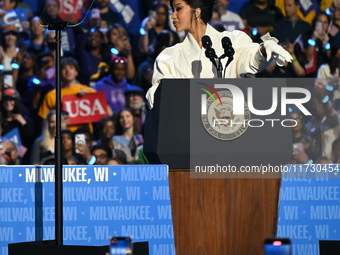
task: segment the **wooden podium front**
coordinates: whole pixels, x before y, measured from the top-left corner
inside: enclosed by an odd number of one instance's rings
[[[281,182],[280,178],[273,179],[266,178],[262,179],[258,178],[251,179],[233,178],[221,178],[217,179],[207,178],[190,178],[190,170],[177,170],[171,169],[169,173],[170,191],[176,252],[177,255],[210,255],[214,254],[233,255],[258,255],[263,254],[263,242],[266,237],[272,237],[276,235],[277,218],[278,212],[279,191]]]
[[[265,238],[276,236],[280,182],[280,173],[274,176],[262,175],[254,177],[254,173],[235,177],[226,176],[222,177],[200,176],[194,179],[189,169],[206,166],[231,166],[238,170],[243,166],[259,166],[260,171],[271,166],[277,167],[288,162],[292,154],[292,147],[291,129],[279,124],[282,122],[268,123],[267,119],[280,120],[285,119],[279,106],[270,116],[251,113],[251,119],[263,123],[262,127],[248,127],[242,135],[234,139],[226,140],[217,139],[207,132],[207,125],[202,116],[208,116],[207,110],[202,112],[203,106],[207,105],[202,98],[205,92],[200,89],[205,84],[222,93],[224,84],[231,84],[238,87],[244,95],[248,95],[248,88],[254,88],[253,100],[256,104],[256,109],[268,109],[273,105],[272,94],[273,85],[279,92],[286,87],[286,80],[281,79],[250,79],[163,79],[155,94],[154,109],[147,109],[144,138],[144,152],[151,164],[168,164],[170,171],[169,176],[176,255],[259,255],[264,253],[262,248]],[[220,107],[216,98],[217,105],[215,109],[224,110],[231,108],[228,99],[223,99]],[[213,114],[208,119],[220,118]]]

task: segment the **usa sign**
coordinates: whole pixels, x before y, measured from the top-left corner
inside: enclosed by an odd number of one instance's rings
[[[107,111],[107,102],[105,92],[98,92],[94,93],[88,93],[81,97],[74,95],[66,95],[62,97],[63,105],[63,109],[69,113],[69,125],[89,123],[94,122],[98,122],[102,118],[108,116]]]
[[[59,0],[60,7],[60,11],[59,16],[64,20],[68,20],[69,17],[72,17],[78,21],[81,20],[82,16],[82,10],[88,10],[90,2],[89,0]]]

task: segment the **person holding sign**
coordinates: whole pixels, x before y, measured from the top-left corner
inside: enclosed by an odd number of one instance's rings
[[[78,62],[74,58],[69,57],[61,59],[61,78],[62,82],[61,95],[62,97],[66,95],[78,95],[79,97],[83,96],[87,93],[94,93],[97,91],[87,86],[80,84],[78,84],[76,78],[78,74],[79,69]],[[45,119],[50,111],[56,108],[56,89],[54,89],[47,93],[39,109],[38,114],[42,119]],[[74,131],[80,127],[88,127],[91,131],[93,130],[92,123],[87,123],[89,124],[69,125],[68,128],[72,131]]]

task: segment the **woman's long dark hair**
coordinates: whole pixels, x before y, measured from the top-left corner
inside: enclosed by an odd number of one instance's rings
[[[109,27],[106,33],[106,38],[108,39],[107,46],[109,48],[111,48],[115,46],[111,41],[110,43],[110,35],[112,31],[113,30],[117,29],[119,33],[119,37],[126,36],[129,41],[127,30],[126,32],[126,30],[123,26],[117,23],[116,23],[110,26]]]
[[[159,8],[164,8],[166,12],[166,20],[164,24],[164,29],[171,30],[169,23],[169,10],[167,5],[163,3],[158,3],[154,5],[153,9],[154,11],[155,9],[156,13]]]
[[[132,115],[134,120],[133,129],[134,134],[138,134],[140,133],[137,122],[135,118],[135,114],[134,113],[131,109],[126,108],[122,110],[117,114],[116,123],[116,127],[117,129],[116,134],[119,135],[123,135],[124,131],[122,127],[119,122],[122,112],[127,111]]]
[[[22,107],[21,105],[22,103],[20,98],[16,98],[14,99],[15,103],[14,108],[12,112],[12,113],[17,114],[22,114]],[[0,110],[4,119],[6,119],[8,117],[8,113],[6,109],[4,109],[3,102],[2,102],[0,106]]]

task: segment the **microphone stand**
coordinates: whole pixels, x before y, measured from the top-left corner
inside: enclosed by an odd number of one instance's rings
[[[222,73],[223,69],[221,61],[221,59],[225,57],[227,55],[225,54],[221,55],[223,56],[217,57],[215,50],[212,47],[212,42],[209,36],[208,35],[204,35],[201,39],[202,43],[202,45],[205,49],[205,56],[210,59],[210,60],[215,67],[217,71],[218,78],[222,78]]]
[[[212,63],[215,67],[217,71],[218,78],[222,78],[222,74],[223,68],[221,61],[221,59],[225,57],[225,54],[221,56],[218,58],[215,53],[215,51],[214,50],[212,55],[212,51],[209,49],[207,49],[206,52],[206,57],[209,58]]]
[[[225,73],[227,68],[234,58],[232,54],[231,56],[228,56],[228,60],[225,66],[224,73],[224,75],[223,75],[225,79]]]
[[[222,78],[222,74],[223,68],[221,61],[223,55],[219,57],[217,61],[218,61],[217,68],[217,72],[218,78]]]
[[[61,47],[61,30],[65,30],[67,28],[68,22],[50,22],[48,25],[48,30],[55,30],[56,34],[55,38],[56,48],[56,125],[55,148],[55,235],[56,245],[61,246],[63,245],[63,175],[62,152],[62,148],[61,125],[61,74],[60,69]]]
[[[228,52],[223,54],[214,61],[216,62],[217,60],[217,65],[215,64],[217,71],[218,78],[222,78],[222,73],[223,69],[221,60],[225,58],[226,57],[228,57],[228,60],[226,64],[224,69],[224,73],[223,78],[225,78],[225,73],[226,69],[231,62],[235,58],[233,57],[234,51],[230,51]]]

